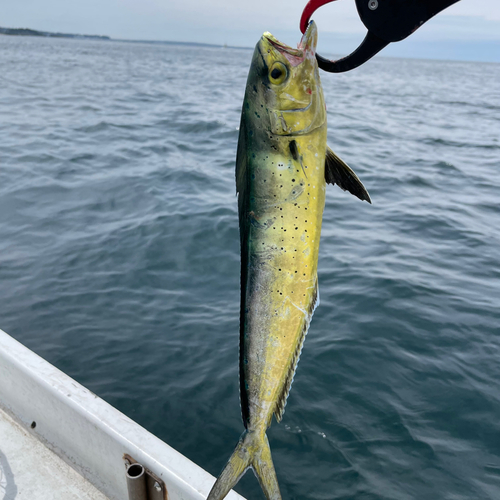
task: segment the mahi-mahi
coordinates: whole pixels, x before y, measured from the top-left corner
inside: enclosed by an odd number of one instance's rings
[[[315,54],[317,39],[317,27],[311,22],[297,49],[284,45],[269,33],[265,33],[256,46],[249,73],[242,111],[236,166],[241,252],[240,373],[240,393],[242,416],[245,429],[236,448],[208,496],[208,500],[222,500],[249,467],[253,468],[268,500],[281,500],[280,493],[266,432],[274,413],[278,422],[282,419],[287,398],[311,318],[319,301],[317,267],[326,182],[335,184],[370,203],[369,195],[354,172],[326,146],[327,128],[326,111]]]

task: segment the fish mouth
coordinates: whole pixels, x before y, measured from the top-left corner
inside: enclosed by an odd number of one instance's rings
[[[314,56],[315,56],[316,52],[317,41],[318,35],[317,27],[314,21],[310,21],[310,22],[298,45],[298,48],[307,52]]]
[[[315,57],[317,41],[317,28],[315,23],[312,20],[309,24],[296,49],[293,48],[277,40],[271,33],[267,32],[263,33],[263,38],[264,38],[289,61],[292,66],[297,66],[303,62],[306,58]]]

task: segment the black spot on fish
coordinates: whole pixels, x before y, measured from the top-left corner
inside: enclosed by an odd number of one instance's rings
[[[298,150],[297,144],[295,140],[292,140],[289,144],[290,151],[294,160],[296,161],[299,159]]]

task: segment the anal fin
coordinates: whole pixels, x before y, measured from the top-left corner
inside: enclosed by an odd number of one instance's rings
[[[347,191],[362,200],[364,200],[371,204],[371,200],[368,192],[353,170],[327,146],[325,161],[325,182],[332,184],[337,184],[342,190]]]
[[[274,412],[275,417],[278,423],[281,421],[285,410],[286,403],[301,354],[305,338],[307,334],[312,317],[315,310],[319,304],[319,294],[318,281],[316,277],[314,293],[305,318],[305,320],[302,331],[298,340],[297,346],[290,363],[285,381],[282,388],[280,396],[277,400]]]

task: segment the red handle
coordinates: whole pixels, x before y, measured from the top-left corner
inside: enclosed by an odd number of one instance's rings
[[[311,17],[314,12],[320,7],[335,0],[309,0],[302,14],[300,22],[300,29],[303,34],[305,33]]]

